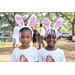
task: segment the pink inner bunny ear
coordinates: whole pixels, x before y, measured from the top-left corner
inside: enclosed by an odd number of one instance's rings
[[[55,28],[60,27],[61,26],[63,22],[63,18],[59,18],[56,22],[55,24]]]
[[[21,16],[17,14],[16,13],[15,18],[16,22],[18,23],[20,27],[23,26],[23,20]]]
[[[48,28],[49,28],[50,21],[46,18],[43,20],[43,24]]]
[[[32,15],[29,21],[28,27],[29,26],[31,26],[35,24],[36,20],[36,16],[34,15]]]

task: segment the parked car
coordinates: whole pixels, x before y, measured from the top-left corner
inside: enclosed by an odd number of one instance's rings
[[[75,36],[73,36],[72,38],[72,42],[73,40],[75,43]]]
[[[3,32],[1,30],[0,35],[1,36],[5,36]]]
[[[64,32],[62,32],[62,33],[62,37],[67,38],[68,38],[72,35]]]
[[[11,36],[12,35],[12,31],[8,31],[10,30],[6,31],[5,32],[5,36]]]

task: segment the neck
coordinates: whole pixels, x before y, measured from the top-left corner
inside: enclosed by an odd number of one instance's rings
[[[45,49],[49,51],[53,51],[57,49],[57,47],[55,46],[50,47],[52,46],[46,46]]]
[[[30,47],[30,45],[26,46],[21,45],[19,48],[22,49],[26,49]]]

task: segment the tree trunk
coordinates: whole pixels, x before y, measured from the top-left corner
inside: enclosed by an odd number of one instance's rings
[[[72,35],[75,36],[75,11],[74,13],[74,17],[72,27]]]
[[[74,24],[73,22],[72,29],[72,34],[74,37]]]
[[[72,29],[72,35],[75,36],[75,19],[73,20]]]

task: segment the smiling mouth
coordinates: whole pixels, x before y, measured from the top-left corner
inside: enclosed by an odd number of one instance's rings
[[[23,42],[23,44],[27,44],[27,42]]]
[[[53,42],[49,42],[50,46],[51,45],[55,44]]]

